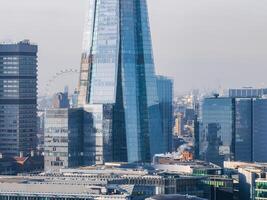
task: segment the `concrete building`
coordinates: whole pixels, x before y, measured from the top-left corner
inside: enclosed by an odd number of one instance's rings
[[[27,40],[25,40],[15,44],[0,44],[0,153],[4,156],[13,157],[22,154],[27,157],[30,153],[36,149],[37,119],[37,45],[32,44]]]
[[[61,108],[57,109],[52,109],[46,110],[45,115],[45,139],[44,143],[45,157],[45,171],[56,171],[62,168],[77,167],[83,165],[83,114],[84,114],[82,109],[66,109]]]
[[[91,185],[87,185],[82,182],[73,182],[69,183],[66,181],[63,182],[63,179],[56,181],[56,178],[50,177],[34,177],[28,176],[20,177],[0,177],[0,199],[28,200],[30,199],[41,200],[45,199],[56,200],[60,199],[69,200],[130,200],[132,195],[133,187],[132,185],[120,187],[119,185],[111,185],[103,186]]]
[[[252,163],[227,161],[225,162],[224,163],[224,168],[227,170],[231,169],[236,171],[238,174],[239,180],[238,184],[239,190],[239,199],[250,200],[255,200],[257,194],[259,198],[260,193],[259,191],[256,195],[255,190],[256,192],[255,188],[260,189],[264,189],[259,187],[260,183],[261,182],[265,180],[266,180],[266,174],[267,164],[265,163]],[[259,183],[257,186],[256,184],[259,179]]]
[[[246,88],[234,89],[229,89],[229,97],[234,98],[260,98],[265,95],[267,94],[267,88],[260,88],[244,87]]]
[[[45,148],[45,171],[51,171],[58,170],[62,168],[65,168],[94,165],[99,165],[112,160],[112,137],[111,133],[112,127],[112,106],[99,104],[92,105],[86,105],[82,108],[71,108],[47,109],[45,115],[45,140],[44,144]]]
[[[205,176],[219,176],[223,174],[223,169],[220,167],[214,164],[196,160],[185,161],[181,159],[181,155],[177,153],[173,153],[171,154],[156,154],[153,159],[153,163],[152,164],[155,169],[163,170],[168,172],[182,174],[194,175]]]
[[[208,200],[206,199],[197,197],[186,195],[180,195],[176,194],[178,195],[159,195],[148,198],[145,200]]]

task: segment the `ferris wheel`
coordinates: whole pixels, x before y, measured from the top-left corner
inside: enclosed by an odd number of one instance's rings
[[[77,75],[78,77],[79,71],[79,70],[72,68],[68,68],[70,69],[65,69],[58,72],[53,75],[48,81],[45,85],[44,94],[45,96],[49,96],[53,95],[53,93],[52,89],[54,85],[55,85],[58,80],[62,79],[63,76],[70,75]],[[68,84],[67,82],[66,84]]]

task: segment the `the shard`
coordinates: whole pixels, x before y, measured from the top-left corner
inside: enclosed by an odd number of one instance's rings
[[[154,154],[164,152],[164,147],[162,143],[162,131],[155,72],[153,59],[151,39],[148,16],[147,4],[146,0],[89,0],[89,11],[87,17],[84,38],[79,87],[79,105],[82,106],[86,104],[103,104],[112,106],[112,122],[111,141],[107,141],[112,147],[112,161],[141,162],[150,161]]]

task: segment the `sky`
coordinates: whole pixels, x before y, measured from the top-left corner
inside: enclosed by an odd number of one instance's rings
[[[198,88],[206,89],[224,87],[222,88],[247,86],[262,87],[267,86],[267,0],[262,0],[148,0],[156,73],[169,76],[174,79],[176,94]],[[86,0],[0,0],[0,41],[18,41],[24,39],[29,39],[39,45],[39,94],[47,90],[52,91],[61,89],[65,83],[76,87],[78,74],[69,74],[61,77],[47,85],[56,73],[66,69],[79,69],[80,57],[82,45],[82,36],[86,7]]]

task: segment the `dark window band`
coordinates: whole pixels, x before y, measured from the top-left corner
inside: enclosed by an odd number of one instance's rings
[[[35,56],[38,54],[35,52],[0,52],[0,56]]]
[[[37,103],[36,99],[0,99],[0,105],[3,104],[1,105],[5,104],[10,105],[16,104],[20,105],[29,104],[35,104]]]

